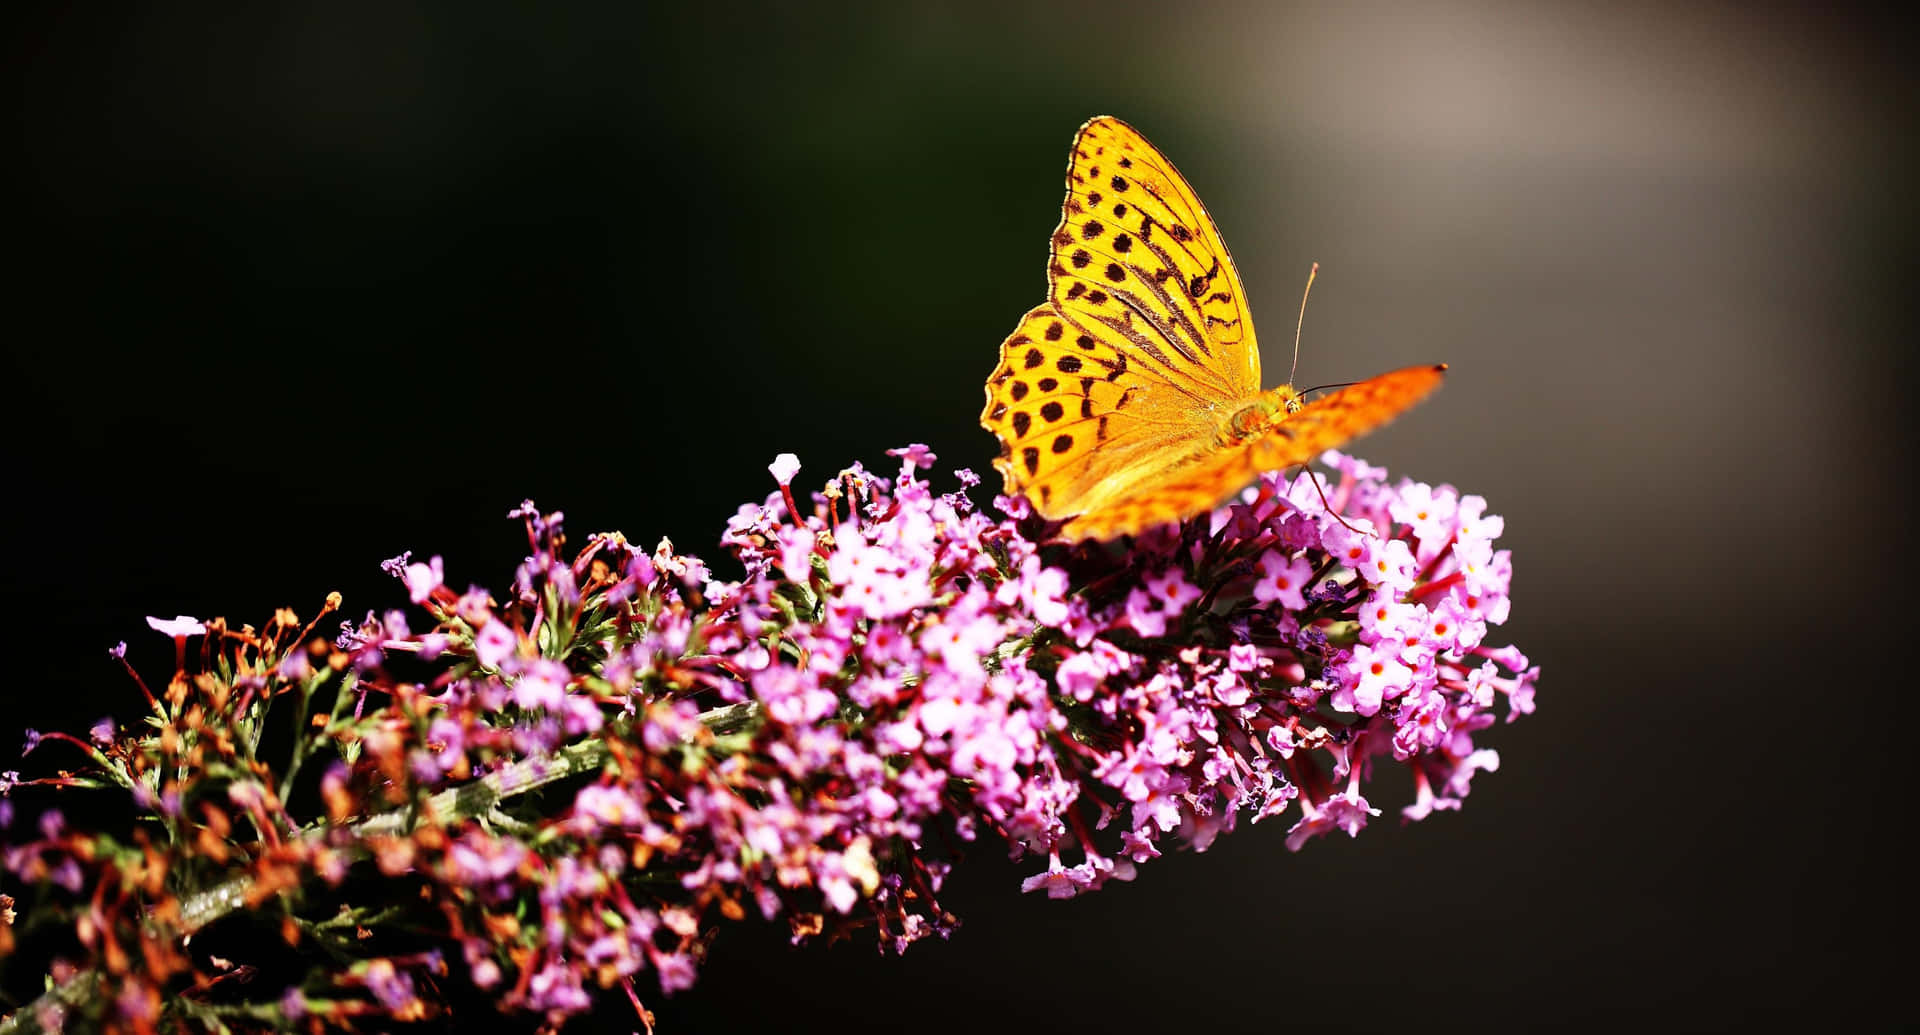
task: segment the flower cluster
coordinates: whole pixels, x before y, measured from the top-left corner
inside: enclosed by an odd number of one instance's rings
[[[1405,764],[1417,789],[1406,820],[1460,805],[1474,773],[1498,763],[1476,740],[1504,698],[1507,719],[1531,711],[1537,672],[1517,650],[1484,642],[1507,615],[1511,560],[1482,501],[1328,453],[1337,478],[1266,476],[1233,504],[1122,543],[1060,543],[1020,499],[998,499],[1001,520],[976,511],[963,490],[937,493],[924,475],[934,458],[918,446],[896,451],[896,474],[848,468],[800,504],[791,455],[773,465],[778,491],[736,513],[722,540],[742,569],[728,581],[664,541],[651,552],[608,533],[568,555],[559,515],[518,508],[532,550],[505,595],[449,585],[441,559],[388,561],[419,611],[367,615],[327,645],[288,611],[259,631],[184,619],[154,625],[178,644],[178,669],[139,727],[29,737],[83,753],[85,769],[37,779],[0,775],[0,790],[49,784],[118,789],[140,816],[126,833],[86,829],[50,809],[9,829],[3,869],[37,923],[79,934],[55,965],[60,987],[9,1021],[52,1029],[71,1011],[123,1030],[155,1031],[169,1015],[245,1030],[422,1020],[445,1007],[431,990],[459,983],[503,1008],[563,1023],[605,990],[670,994],[691,984],[717,920],[784,917],[796,941],[868,927],[892,951],[956,926],[937,898],[948,872],[939,844],[989,833],[1039,862],[1024,888],[1062,897],[1091,891],[1179,845],[1201,851],[1240,821],[1291,815],[1290,849],[1337,828],[1353,835],[1379,812],[1361,792],[1381,764]],[[241,909],[279,925],[277,956],[315,960],[275,983],[219,934]],[[270,765],[263,745],[285,741],[289,759]],[[0,954],[16,948],[12,921],[0,925]]]

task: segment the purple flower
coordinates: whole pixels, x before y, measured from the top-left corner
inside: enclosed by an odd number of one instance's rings
[[[411,975],[398,971],[391,959],[374,959],[367,967],[363,980],[367,989],[382,1005],[395,1014],[403,1014],[413,1009],[418,996]]]
[[[652,961],[663,993],[670,994],[691,987],[695,977],[695,968],[692,959],[682,953],[663,953],[653,957]]]
[[[54,865],[49,877],[52,883],[64,889],[71,894],[78,895],[84,883],[84,874],[77,860],[70,856],[62,859]]]

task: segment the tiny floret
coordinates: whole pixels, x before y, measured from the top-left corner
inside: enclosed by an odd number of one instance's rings
[[[183,615],[170,619],[162,619],[149,616],[145,619],[151,628],[165,635],[180,637],[204,635],[206,630],[204,624],[193,618]]]

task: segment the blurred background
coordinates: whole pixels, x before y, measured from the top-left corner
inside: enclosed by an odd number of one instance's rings
[[[120,639],[150,678],[165,679],[172,648],[143,615],[263,621],[280,605],[309,616],[337,588],[352,615],[405,602],[376,564],[404,550],[445,556],[449,582],[505,586],[525,542],[504,512],[529,495],[582,534],[612,528],[714,557],[726,517],[769,490],[773,455],[797,452],[807,481],[913,441],[987,475],[995,443],[975,422],[1000,341],[1042,293],[1071,135],[1092,114],[1125,117],[1176,160],[1224,230],[1264,331],[1269,384],[1286,376],[1294,309],[1310,263],[1322,263],[1300,355],[1303,384],[1343,381],[1418,362],[1454,364],[1444,391],[1356,451],[1396,472],[1482,494],[1505,519],[1517,570],[1508,638],[1543,666],[1538,714],[1485,738],[1503,757],[1461,811],[1403,829],[1388,814],[1363,836],[1286,852],[1279,822],[1143,868],[1139,881],[1064,903],[1019,894],[1017,867],[984,845],[954,873],[947,902],[965,921],[954,940],[885,959],[863,944],[788,950],[782,930],[752,923],[724,930],[694,991],[654,1004],[665,1030],[1428,1030],[1913,1022],[1903,988],[1911,894],[1895,891],[1897,698],[1913,685],[1898,659],[1897,518],[1909,501],[1916,156],[1893,26],[1827,7],[1460,3],[1426,4],[933,3],[635,8],[262,8],[239,14],[63,8],[18,15],[10,47],[13,193],[3,443],[10,669],[2,736],[134,715],[139,695],[104,652]],[[1864,667],[1848,659],[1852,634],[1875,641]]]

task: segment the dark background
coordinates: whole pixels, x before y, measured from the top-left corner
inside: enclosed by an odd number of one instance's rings
[[[1177,160],[1224,228],[1262,322],[1269,384],[1285,377],[1294,304],[1310,262],[1324,268],[1307,322],[1299,379],[1313,385],[1441,359],[1455,366],[1444,392],[1358,451],[1397,472],[1483,494],[1506,520],[1517,573],[1509,638],[1544,667],[1537,715],[1485,738],[1503,756],[1461,812],[1402,829],[1389,812],[1365,835],[1286,853],[1279,822],[1143,868],[1139,881],[1066,903],[1018,894],[1019,867],[984,847],[954,874],[948,901],[966,920],[955,939],[884,959],[865,946],[787,950],[777,928],[727,928],[694,991],[656,1005],[667,1030],[1497,1030],[1606,1023],[1652,1029],[1903,1020],[1911,893],[1894,890],[1896,831],[1909,826],[1894,701],[1912,690],[1899,578],[1913,368],[1906,349],[1916,236],[1912,127],[1895,116],[1913,97],[1889,24],[1786,8],[1460,3],[1434,5],[906,4],[868,10],[703,4],[653,12],[460,9],[20,14],[10,48],[13,275],[4,374],[6,736],[136,713],[138,695],[104,653],[118,639],[150,677],[164,680],[172,649],[142,615],[264,619],[344,590],[350,614],[405,601],[375,565],[404,549],[446,556],[449,581],[504,586],[525,543],[503,513],[524,496],[566,511],[574,535],[612,527],[708,555],[736,504],[768,491],[767,461],[793,450],[812,480],[911,440],[985,473],[995,445],[974,423],[1000,338],[1038,300],[1072,131],[1095,113],[1126,117]]]

